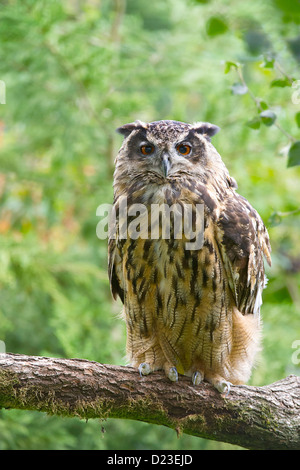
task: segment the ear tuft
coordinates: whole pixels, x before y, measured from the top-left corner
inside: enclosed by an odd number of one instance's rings
[[[198,122],[193,125],[194,130],[210,140],[210,138],[214,136],[215,134],[219,132],[220,128],[217,126],[208,122]]]
[[[116,129],[116,131],[125,137],[128,137],[134,130],[143,129],[141,128],[147,129],[147,124],[144,123],[144,122],[137,120],[137,121],[130,123],[124,125]]]

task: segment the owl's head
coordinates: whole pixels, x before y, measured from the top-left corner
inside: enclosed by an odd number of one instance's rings
[[[211,138],[219,131],[219,127],[210,123],[202,122],[191,124],[169,120],[162,120],[149,123],[138,121],[124,125],[116,130],[124,136],[124,141],[116,160],[116,172],[120,169],[125,177],[124,171],[128,179],[148,175],[152,181],[156,179],[158,183],[162,183],[183,173],[204,178],[207,173],[219,171],[227,171],[218,153],[210,142]]]

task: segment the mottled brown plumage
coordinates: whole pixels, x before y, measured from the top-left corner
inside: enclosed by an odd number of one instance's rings
[[[270,248],[268,235],[262,220],[246,199],[236,192],[237,184],[230,176],[220,156],[211,143],[210,138],[218,131],[217,127],[208,123],[187,124],[174,121],[160,121],[147,124],[138,121],[121,127],[119,131],[125,138],[116,160],[114,180],[114,205],[117,216],[116,237],[109,240],[109,273],[113,297],[119,296],[124,304],[124,317],[127,329],[127,354],[130,363],[138,368],[143,376],[154,370],[163,369],[171,380],[178,380],[178,373],[191,376],[194,384],[198,384],[204,379],[208,380],[219,390],[228,392],[230,383],[236,384],[246,382],[249,378],[260,340],[260,317],[261,295],[265,282],[263,254],[270,265]],[[149,217],[140,227],[141,237],[122,239],[120,233],[133,217],[129,216],[126,221],[119,211],[125,197],[129,206],[138,203],[143,204],[148,208],[154,204],[177,204],[183,208],[190,204],[194,207],[198,204],[204,204],[204,243],[200,249],[186,250],[186,238],[175,238],[172,223],[170,239],[151,239]]]

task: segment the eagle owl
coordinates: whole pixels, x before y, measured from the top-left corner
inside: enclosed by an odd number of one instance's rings
[[[230,385],[244,383],[249,379],[256,354],[260,346],[260,310],[263,289],[265,285],[264,258],[271,264],[269,236],[262,220],[246,199],[236,192],[237,185],[211,142],[211,137],[220,129],[213,124],[200,122],[193,124],[167,120],[148,123],[138,121],[121,126],[117,131],[125,137],[116,159],[114,183],[115,233],[109,240],[109,275],[112,294],[123,302],[127,334],[126,352],[131,365],[138,368],[140,375],[147,375],[153,371],[162,369],[171,381],[178,381],[178,373],[190,376],[194,386],[206,380],[222,393],[229,393]],[[150,225],[151,207],[162,204],[177,207],[191,207],[195,218],[195,207],[203,207],[203,240],[200,248],[187,249],[187,238],[174,235],[174,218],[170,217],[170,237],[151,237]],[[127,223],[133,219],[132,214],[121,215],[120,207],[125,198],[128,208],[135,204],[143,205],[148,211],[146,221],[140,229],[141,236],[130,237]],[[162,212],[156,222],[162,222]]]

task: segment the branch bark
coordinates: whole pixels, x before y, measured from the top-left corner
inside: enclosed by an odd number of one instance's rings
[[[192,386],[190,379],[181,376],[177,383],[170,383],[162,373],[156,372],[147,377],[140,377],[136,370],[130,367],[107,365],[80,359],[65,359],[8,354],[0,354],[0,407],[28,410],[37,410],[51,414],[67,416],[76,416],[83,419],[96,418],[124,418],[162,425],[175,429],[179,433],[185,433],[200,437],[231,443],[250,449],[300,449],[300,377],[291,375],[280,381],[263,387],[243,386],[233,386],[228,397],[223,397],[206,382],[197,387]]]

